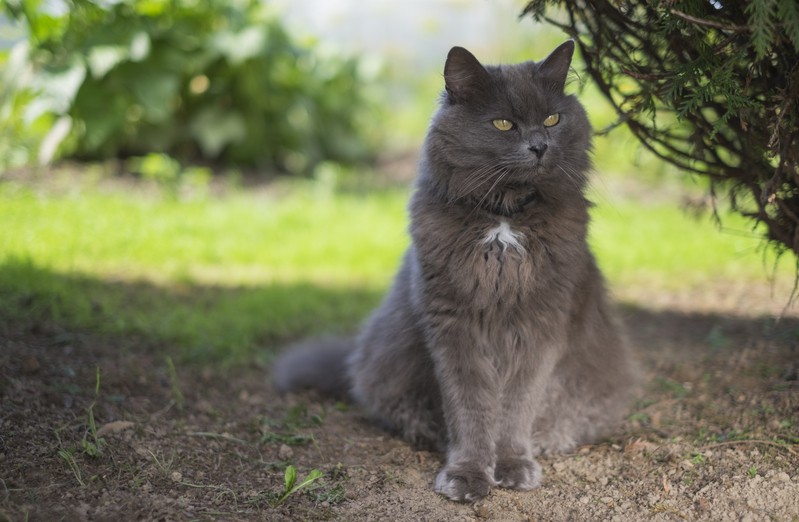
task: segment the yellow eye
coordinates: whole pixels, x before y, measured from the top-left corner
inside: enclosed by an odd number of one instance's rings
[[[511,130],[514,126],[513,122],[506,119],[496,119],[491,122],[497,129],[501,131],[506,131]]]
[[[543,125],[546,127],[551,127],[559,123],[559,115],[560,114],[556,113],[549,116],[543,121]]]

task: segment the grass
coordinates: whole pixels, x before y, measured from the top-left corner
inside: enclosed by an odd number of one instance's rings
[[[188,283],[215,284],[228,287],[243,284],[308,281],[333,285],[350,284],[385,285],[385,275],[391,272],[399,254],[407,243],[401,222],[404,218],[405,193],[388,192],[369,195],[314,193],[315,186],[299,188],[282,197],[267,194],[253,195],[242,192],[227,198],[180,202],[167,198],[137,197],[121,192],[105,194],[89,189],[72,194],[48,195],[8,183],[0,185],[0,217],[5,232],[0,238],[0,251],[9,256],[34,260],[36,264],[59,272],[90,273],[123,280],[144,279],[161,283]]]
[[[326,180],[286,184],[184,201],[128,188],[107,189],[95,183],[71,183],[68,190],[52,190],[5,181],[0,187],[0,317],[33,327],[44,324],[147,339],[178,357],[205,360],[241,361],[259,353],[267,357],[278,346],[294,338],[327,331],[352,331],[386,291],[407,243],[406,189],[382,189],[368,192],[336,189]],[[758,251],[759,241],[747,230],[742,218],[725,217],[726,231],[720,231],[708,218],[693,220],[671,203],[646,204],[599,195],[590,238],[601,265],[614,287],[644,286],[650,289],[678,289],[711,280],[765,280],[770,271]]]
[[[789,255],[776,261],[773,254],[763,248],[763,243],[745,219],[732,213],[722,213],[720,227],[707,215],[692,218],[673,203],[661,202],[645,204],[632,201],[602,203],[593,211],[592,234],[592,246],[608,278],[616,286],[648,286],[654,289],[673,290],[694,287],[708,281],[764,281],[773,276],[778,282],[790,282],[791,270]]]

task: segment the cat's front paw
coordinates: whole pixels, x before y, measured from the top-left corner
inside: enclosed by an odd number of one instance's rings
[[[509,458],[507,459],[500,459],[497,463],[495,470],[495,478],[498,485],[507,488],[519,490],[528,490],[540,486],[542,474],[540,465],[534,460],[522,458]]]
[[[445,496],[452,500],[460,502],[474,502],[488,495],[492,487],[495,483],[490,473],[476,465],[449,465],[440,471],[436,478],[434,488],[435,492]]]

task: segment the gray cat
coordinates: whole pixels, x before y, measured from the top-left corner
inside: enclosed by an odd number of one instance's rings
[[[636,371],[606,295],[603,279],[586,242],[590,203],[584,197],[592,132],[583,107],[563,90],[574,49],[573,41],[560,45],[543,61],[504,66],[482,66],[470,52],[457,46],[449,52],[444,71],[446,88],[424,144],[416,188],[410,204],[412,241],[389,293],[355,340],[316,341],[295,347],[275,363],[274,380],[280,391],[314,387],[330,394],[351,397],[374,418],[412,443],[436,446],[446,453],[446,463],[435,480],[434,491],[457,501],[474,501],[488,494],[493,485],[526,491],[539,485],[542,472],[534,457],[540,453],[566,452],[605,433],[624,411]]]

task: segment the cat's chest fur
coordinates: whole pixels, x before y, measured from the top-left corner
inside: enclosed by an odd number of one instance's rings
[[[504,259],[506,254],[511,252],[523,257],[526,252],[524,245],[526,241],[525,235],[511,227],[506,220],[501,220],[497,225],[489,229],[479,243],[483,250],[491,253],[491,256]]]
[[[424,227],[424,232],[416,235],[415,244],[428,287],[436,295],[449,295],[463,306],[485,309],[517,303],[532,291],[538,273],[542,267],[541,243],[530,226],[497,216],[473,221],[467,225],[456,220],[436,219],[437,227]]]
[[[420,190],[411,205],[412,216],[411,231],[415,263],[425,300],[442,298],[463,310],[470,308],[481,310],[500,309],[510,314],[517,309],[530,309],[533,302],[552,304],[550,294],[563,292],[569,271],[574,271],[584,255],[583,236],[584,225],[579,215],[573,218],[554,205],[538,205],[512,216],[505,216],[474,212],[473,207],[445,206]]]
[[[473,302],[485,305],[516,302],[530,291],[540,261],[536,243],[528,227],[526,234],[521,227],[500,218],[495,223],[487,224],[472,242],[468,242],[460,254],[463,258],[461,263],[472,282],[471,288],[466,287],[472,295]]]

